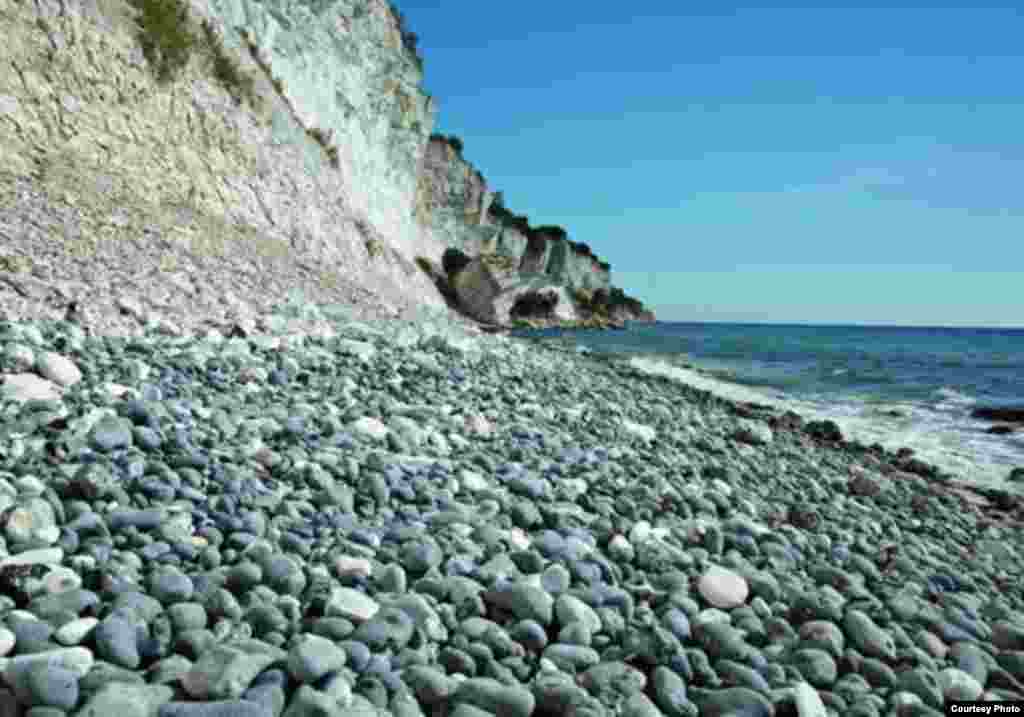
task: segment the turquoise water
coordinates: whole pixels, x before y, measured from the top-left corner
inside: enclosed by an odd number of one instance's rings
[[[969,474],[963,477],[981,481],[1000,480],[1013,465],[1024,465],[1024,426],[1012,434],[996,436],[986,432],[993,424],[971,418],[971,410],[979,406],[1024,406],[1024,329],[829,326],[658,322],[651,324],[633,323],[624,331],[571,331],[553,330],[516,332],[520,335],[572,341],[593,351],[644,357],[675,367],[689,365],[720,381],[721,393],[735,395],[737,387],[802,413],[834,418],[855,438],[876,438],[889,447],[908,447],[948,469]]]

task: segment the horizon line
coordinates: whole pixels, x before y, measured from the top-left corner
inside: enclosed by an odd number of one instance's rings
[[[919,324],[889,323],[856,323],[806,322],[787,320],[702,320],[690,319],[682,320],[656,319],[654,323],[671,324],[711,324],[761,326],[795,326],[825,328],[872,328],[915,329],[983,329],[996,331],[1005,330],[1024,330],[1024,323],[1012,325],[991,325],[975,324],[953,325]],[[630,321],[631,324],[642,324],[646,322]]]

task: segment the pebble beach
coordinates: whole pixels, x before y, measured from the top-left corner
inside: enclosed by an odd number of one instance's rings
[[[569,347],[476,332],[443,320],[369,322],[337,318],[328,334],[290,334],[283,315],[271,317],[265,333],[91,337],[70,321],[3,321],[0,335],[0,714],[36,717],[384,717],[697,717],[941,715],[956,701],[1024,701],[1024,613],[1021,506],[1012,494],[968,486],[911,454],[847,442],[835,425],[767,407],[733,402],[609,357],[591,356]]]

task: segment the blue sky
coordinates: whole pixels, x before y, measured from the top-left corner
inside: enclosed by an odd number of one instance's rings
[[[1024,35],[1024,6],[912,7],[813,5],[777,7],[693,2],[608,3],[522,0],[513,4],[397,0],[425,58],[425,89],[438,100],[437,131],[462,137],[466,154],[515,212],[529,215],[532,224],[559,224],[613,265],[613,283],[649,303],[663,320],[1024,326]]]

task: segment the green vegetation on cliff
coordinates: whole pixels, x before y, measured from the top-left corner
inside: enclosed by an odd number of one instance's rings
[[[127,0],[137,12],[138,39],[144,55],[152,68],[159,83],[173,82],[187,65],[196,50],[201,50],[211,63],[212,75],[232,96],[240,104],[246,101],[256,109],[260,104],[253,77],[241,69],[236,60],[229,55],[210,22],[203,19],[197,34],[185,0]]]
[[[528,236],[530,232],[530,226],[528,217],[524,215],[518,215],[507,209],[504,203],[504,197],[503,192],[499,191],[494,193],[494,196],[488,212],[492,219],[497,223],[504,226],[508,226],[519,230],[523,234]]]
[[[576,290],[573,294],[577,307],[586,313],[604,318],[611,318],[623,310],[636,317],[648,311],[645,305],[640,300],[626,294],[621,288],[613,287],[609,291],[599,289],[592,292],[584,290]]]
[[[532,227],[527,216],[515,214],[505,207],[503,192],[495,192],[489,213],[496,223],[515,228],[525,235],[531,243],[549,240],[561,241],[566,240],[575,253],[597,259],[592,250],[586,243],[569,240],[567,230],[563,227],[555,225],[544,225],[536,227]],[[597,261],[603,271],[610,271],[611,266],[608,262]]]
[[[438,141],[447,143],[451,146],[459,157],[462,158],[462,156],[464,145],[462,139],[455,135],[446,135],[439,133],[433,133],[430,137],[430,141]]]

